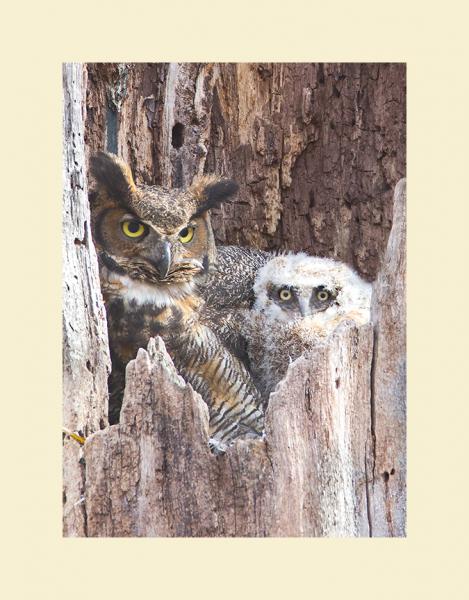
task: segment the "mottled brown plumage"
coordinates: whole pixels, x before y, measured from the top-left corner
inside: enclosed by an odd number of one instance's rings
[[[129,168],[117,156],[101,153],[92,158],[91,169],[96,184],[90,196],[93,234],[99,259],[102,289],[107,311],[112,367],[110,382],[110,423],[117,423],[125,382],[125,366],[136,354],[139,347],[146,347],[150,337],[161,335],[178,370],[202,396],[209,406],[210,418],[210,432],[214,446],[222,449],[239,435],[261,435],[263,427],[263,415],[259,408],[260,397],[244,364],[221,340],[212,326],[216,318],[216,304],[206,311],[205,303],[197,290],[209,279],[216,256],[216,250],[208,210],[229,198],[238,189],[234,182],[213,177],[200,178],[186,190],[135,185]]]
[[[204,320],[228,348],[249,367],[248,357],[246,351],[246,340],[242,330],[245,311],[250,309],[254,302],[253,284],[258,271],[273,255],[260,250],[235,246],[218,246],[216,259],[210,270],[207,278],[198,284],[198,292],[205,302],[204,311]]]

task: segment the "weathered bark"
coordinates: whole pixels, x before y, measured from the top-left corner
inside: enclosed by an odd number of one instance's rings
[[[147,352],[143,348],[127,368],[127,383],[121,423],[91,436],[85,445],[88,528],[89,536],[405,536],[406,508],[405,400],[405,180],[396,187],[394,219],[383,268],[373,289],[373,325],[344,324],[325,342],[319,343],[309,354],[290,364],[286,377],[271,396],[266,415],[266,435],[263,441],[238,441],[224,456],[214,457],[208,450],[208,412],[201,398],[179,378],[161,340],[151,341]]]
[[[266,415],[266,439],[237,442],[224,456],[214,457],[207,447],[208,410],[199,396],[178,377],[161,341],[152,342],[129,364],[121,424],[107,428],[106,379],[109,367],[105,317],[99,289],[96,260],[89,230],[83,138],[87,157],[98,148],[117,152],[132,166],[136,181],[174,186],[187,185],[197,172],[217,172],[234,177],[242,187],[237,200],[213,215],[216,240],[271,249],[285,248],[341,258],[370,278],[375,277],[384,252],[392,218],[392,189],[405,170],[405,65],[341,64],[87,64],[86,124],[83,129],[83,71],[77,64],[64,66],[64,426],[89,436],[82,451],[76,441],[64,440],[64,535],[115,536],[388,536],[405,534],[405,353],[404,289],[405,219],[403,184],[399,184],[392,232],[380,277],[374,287],[373,311],[374,341],[372,327],[342,326],[328,342],[294,363],[272,397]]]
[[[64,145],[63,154],[63,423],[65,428],[73,432],[78,431],[85,436],[107,425],[107,378],[110,366],[105,311],[101,296],[96,255],[91,237],[85,165],[83,97],[85,86],[83,65],[67,64],[63,68],[63,81],[64,99],[63,122]],[[82,453],[81,445],[68,437],[64,438],[63,458],[64,536],[86,535],[86,524],[84,506],[84,472],[80,460]]]
[[[147,351],[142,349],[127,368],[127,384],[120,424],[94,434],[85,443],[86,481],[86,504],[89,536],[346,536],[369,535],[366,481],[371,445],[371,421],[369,389],[372,349],[372,326],[357,328],[352,325],[340,329],[328,344],[321,344],[308,358],[301,358],[290,366],[286,379],[272,396],[266,413],[266,440],[239,441],[223,456],[216,457],[208,450],[208,410],[200,396],[178,376],[161,340],[151,341]]]
[[[86,140],[90,151],[106,149],[119,153],[132,167],[138,181],[173,186],[189,184],[196,172],[216,172],[231,176],[241,185],[237,201],[214,212],[212,220],[217,241],[270,249],[304,250],[312,254],[336,257],[352,265],[369,280],[376,276],[392,221],[392,195],[394,186],[405,173],[405,64],[151,64],[134,64],[89,64],[88,109]]]
[[[372,308],[372,318],[375,330],[372,388],[373,433],[375,441],[373,451],[373,483],[371,489],[372,532],[374,536],[404,536],[406,529],[406,282],[406,182],[402,179],[395,188],[393,224],[382,268],[373,287]]]

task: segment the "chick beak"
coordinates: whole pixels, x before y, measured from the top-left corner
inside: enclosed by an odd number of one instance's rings
[[[309,303],[309,299],[301,297],[298,299],[299,305],[299,306],[302,317],[306,317],[311,315],[311,308]]]
[[[156,259],[154,263],[158,271],[159,275],[162,280],[166,278],[168,274],[170,268],[171,262],[171,246],[169,242],[164,242],[156,248],[158,254]]]

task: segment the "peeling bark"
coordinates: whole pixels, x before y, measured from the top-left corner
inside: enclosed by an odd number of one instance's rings
[[[89,64],[88,111],[86,141],[90,151],[107,149],[119,153],[131,166],[139,182],[178,186],[189,184],[197,173],[215,172],[232,177],[241,185],[237,201],[212,212],[214,232],[218,243],[246,245],[266,249],[303,250],[315,255],[335,257],[353,266],[367,279],[375,279],[392,223],[392,194],[397,181],[405,175],[405,64],[290,64],[280,63],[258,64],[139,63],[134,64]]]
[[[64,426],[89,436],[83,448],[72,439],[64,440],[64,536],[405,536],[405,326],[404,301],[405,237],[405,187],[399,182],[392,217],[392,189],[405,170],[405,66],[393,64],[120,64],[64,65]],[[136,181],[174,186],[187,185],[197,173],[216,172],[233,177],[241,185],[238,199],[213,214],[214,231],[218,241],[272,249],[284,248],[344,259],[368,279],[375,277],[385,252],[382,270],[373,288],[373,327],[345,324],[327,341],[290,365],[286,376],[271,397],[267,411],[265,440],[238,441],[225,455],[214,457],[207,448],[208,409],[198,394],[178,376],[161,340],[151,341],[127,367],[127,381],[121,423],[108,428],[106,380],[109,368],[105,314],[99,289],[96,259],[89,231],[89,211],[86,195],[86,159],[99,148],[119,153],[132,167]]]
[[[105,310],[101,296],[97,260],[91,237],[85,166],[83,96],[86,86],[82,64],[66,64],[63,68],[64,109],[63,116],[64,149],[63,158],[63,420],[64,427],[71,431],[79,431],[85,436],[107,425],[107,379],[110,367]],[[84,474],[80,460],[83,450],[75,440],[66,438],[63,444],[64,535],[71,536],[86,534],[86,522],[84,510]]]
[[[307,357],[302,357],[290,365],[286,378],[271,397],[266,416],[266,435],[264,440],[237,441],[224,456],[213,456],[208,449],[208,410],[200,396],[178,376],[161,340],[151,340],[147,351],[142,349],[127,368],[125,393],[121,422],[91,436],[85,444],[86,479],[86,503],[89,536],[369,536],[366,500],[366,466],[371,440],[371,422],[369,406],[369,383],[372,349],[372,326],[356,327],[351,324],[341,327],[327,344],[321,344]]]

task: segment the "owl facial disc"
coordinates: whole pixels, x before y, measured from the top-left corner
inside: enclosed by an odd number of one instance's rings
[[[129,167],[117,156],[100,152],[91,158],[90,167],[96,184],[90,197],[93,236],[101,264],[110,272],[150,286],[155,285],[159,295],[172,286],[187,289],[193,285],[195,279],[202,280],[217,254],[208,211],[229,199],[237,190],[237,183],[211,175],[200,177],[188,188],[169,189],[157,186],[135,184]]]

